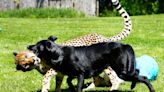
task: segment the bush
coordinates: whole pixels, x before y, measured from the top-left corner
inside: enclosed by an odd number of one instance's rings
[[[155,14],[160,12],[158,12],[159,10],[159,1],[157,0],[122,0],[121,2],[125,8],[130,14],[131,15],[140,15],[151,14]]]
[[[130,15],[140,15],[153,14],[164,13],[164,0],[120,0],[121,5],[123,6]],[[108,16],[119,15],[115,8],[113,8],[113,5],[112,7],[111,2],[108,3],[110,4],[106,4],[102,7],[106,7],[104,8],[106,9],[102,8],[104,10],[100,10],[100,16]],[[108,8],[107,5],[111,6]],[[105,4],[105,1],[104,2]]]
[[[28,8],[26,9],[17,9],[4,11],[0,12],[0,17],[5,17],[5,18],[9,17],[24,18],[50,18],[69,17],[69,18],[76,17],[84,17],[85,15],[84,13],[76,11],[76,10],[68,8],[66,9],[62,8],[58,9],[54,8]]]

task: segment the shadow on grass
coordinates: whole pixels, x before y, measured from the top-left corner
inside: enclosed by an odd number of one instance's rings
[[[71,92],[71,90],[69,89],[61,89],[61,92]],[[41,92],[41,90],[37,90],[35,91],[31,91],[34,92]],[[47,92],[55,92],[55,90],[50,90]]]
[[[82,92],[135,92],[132,90],[127,90],[121,91],[123,90],[117,90],[111,91],[107,89],[102,90],[104,89],[92,89],[90,90],[86,90]],[[64,89],[61,89],[61,92],[70,92],[72,91],[68,88]],[[83,87],[83,88],[87,88],[90,84],[91,83],[86,83]],[[41,92],[41,88],[40,90],[32,91],[33,92]],[[99,85],[99,87],[105,87],[107,85]],[[49,90],[51,91],[47,91],[50,92],[55,92],[55,90]],[[77,88],[77,86],[74,87]]]
[[[90,90],[86,91],[82,91],[85,92],[133,92],[135,91],[123,90],[125,91],[117,90],[113,91],[105,90]],[[61,89],[61,92],[71,92],[71,90],[69,89]],[[35,91],[31,91],[34,92],[41,92],[41,90],[37,90]],[[55,90],[49,90],[51,91],[47,91],[50,92],[55,92]]]
[[[133,92],[135,91],[131,91],[125,90],[124,91],[118,90],[113,91],[105,90],[95,90],[93,91],[84,91],[87,92]]]

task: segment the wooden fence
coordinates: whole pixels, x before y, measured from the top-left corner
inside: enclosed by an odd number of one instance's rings
[[[99,3],[98,0],[0,0],[0,10],[14,9],[19,8],[30,8],[28,7],[39,8],[49,7],[52,8],[50,7],[59,8],[73,8],[79,11],[81,11],[85,13],[85,14],[90,16],[94,16],[98,14],[99,7]]]

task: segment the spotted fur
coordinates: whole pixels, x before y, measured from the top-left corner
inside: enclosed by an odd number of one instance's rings
[[[117,41],[121,40],[125,38],[130,34],[132,27],[130,16],[128,14],[125,10],[120,4],[118,0],[112,0],[113,5],[115,6],[117,10],[120,14],[124,20],[124,26],[123,31],[116,35],[108,38],[109,37],[105,37],[102,35],[95,33],[90,34],[83,36],[73,39],[70,40],[62,44],[62,45],[69,46],[90,46],[88,45],[104,42],[110,42]],[[106,82],[109,77],[111,84],[112,82],[112,86],[110,90],[116,90],[123,81],[123,80],[119,78],[115,72],[110,68],[110,69],[104,71],[106,76],[108,76],[108,78],[105,78]],[[95,86],[95,82],[97,86],[99,84],[101,80],[98,80],[98,79],[94,81],[87,87],[87,89],[94,88]],[[47,79],[45,78],[44,78],[45,80]],[[43,87],[44,89],[44,84]]]
[[[102,35],[95,33],[93,33],[83,36],[73,39],[70,40],[64,43],[63,44],[63,45],[70,46],[86,46],[97,43],[104,42],[112,42],[121,40],[125,38],[130,34],[132,27],[131,21],[130,17],[126,11],[121,5],[118,0],[112,0],[113,5],[115,6],[117,10],[120,14],[124,20],[124,26],[123,31],[116,35],[111,37],[106,37]]]
[[[132,26],[131,24],[131,20],[128,14],[120,4],[118,0],[112,0],[113,5],[116,7],[117,11],[119,11],[120,14],[124,20],[124,26],[123,31],[116,35],[108,38],[109,37],[103,37],[105,36],[95,33],[94,33],[79,37],[75,39],[70,40],[62,44],[62,45],[69,46],[86,46],[97,43],[106,42],[110,42],[117,41],[121,40],[125,38],[130,34]],[[55,70],[51,69],[50,68],[50,67],[45,64],[44,61],[41,61],[41,65],[36,67],[36,68],[40,73],[45,74],[42,83],[42,92],[46,92],[48,91],[50,86],[50,82],[51,78],[57,74]],[[112,84],[111,90],[116,90],[123,81],[119,78],[118,77],[116,73],[110,68],[104,71],[106,76],[108,76],[109,77],[104,79],[107,80],[111,79],[110,80]],[[56,77],[60,80],[60,81],[57,81],[56,90],[56,92],[58,92],[60,91],[61,80],[62,82],[63,78],[63,76],[62,74],[58,74],[61,75]],[[99,83],[99,78],[98,81],[93,81],[92,83],[87,89],[95,87],[95,84],[96,82]],[[25,56],[28,53],[24,53]],[[17,61],[20,59],[15,60]],[[26,58],[28,57],[23,57]],[[47,72],[46,74],[44,73]],[[30,62],[30,59],[29,60]]]

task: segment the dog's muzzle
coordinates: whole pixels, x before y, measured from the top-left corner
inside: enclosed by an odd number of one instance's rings
[[[41,62],[40,58],[36,57],[32,60],[34,60],[34,64],[35,66],[39,66]]]

